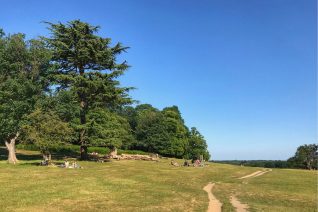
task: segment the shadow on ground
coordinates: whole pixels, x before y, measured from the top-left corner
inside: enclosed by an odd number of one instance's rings
[[[42,158],[41,154],[36,154],[32,153],[32,154],[26,152],[25,154],[23,151],[18,150],[16,154],[18,160],[41,160]],[[0,160],[7,160],[8,158],[8,152],[6,148],[6,147],[1,146],[3,147],[0,147]]]
[[[35,151],[19,150],[19,148],[16,153],[17,159],[20,160],[41,160],[43,159],[42,155],[38,152],[38,153]],[[62,150],[57,153],[52,154],[52,159],[55,160],[62,160],[66,158],[75,158],[80,154],[74,151],[66,150],[68,151]],[[8,154],[6,147],[2,146],[0,148],[0,161],[3,160],[7,160]]]

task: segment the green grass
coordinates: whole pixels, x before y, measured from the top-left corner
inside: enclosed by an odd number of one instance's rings
[[[316,203],[317,197],[317,171],[278,169],[273,169],[273,171],[256,178],[241,180],[237,178],[261,169],[250,167],[242,167],[230,165],[210,163],[208,167],[201,168],[191,167],[172,167],[169,159],[163,159],[159,162],[122,160],[103,163],[91,162],[78,162],[84,169],[65,169],[54,167],[43,167],[34,165],[42,159],[38,152],[19,150],[18,158],[23,158],[18,165],[8,165],[5,160],[0,160],[0,205],[1,211],[206,211],[208,204],[207,194],[201,189],[209,182],[217,183],[212,193],[223,203],[223,211],[235,211],[229,202],[230,195],[235,194],[241,201],[249,204],[251,211],[317,211]]]

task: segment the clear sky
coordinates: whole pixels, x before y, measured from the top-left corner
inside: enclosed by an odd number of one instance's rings
[[[177,105],[189,127],[196,126],[206,139],[213,159],[286,159],[293,155],[297,147],[302,144],[317,142],[317,124],[316,120],[317,88],[317,6],[315,0],[152,0],[62,0],[30,0],[26,1],[8,0],[0,0],[0,25],[7,33],[22,32],[31,38],[41,35],[49,35],[46,26],[40,21],[61,22],[77,19],[101,26],[100,35],[112,38],[114,42],[120,41],[131,48],[122,58],[127,60],[132,67],[122,79],[122,84],[137,87],[131,94],[133,98],[161,109],[166,106]]]

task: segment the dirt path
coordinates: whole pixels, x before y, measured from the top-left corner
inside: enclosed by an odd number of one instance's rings
[[[236,212],[247,212],[247,209],[250,207],[246,204],[244,204],[239,201],[235,196],[231,196],[231,200],[230,201],[233,206],[234,207],[236,208]],[[257,171],[245,176],[238,178],[239,179],[253,178],[256,177],[260,176],[268,172],[272,171],[272,169],[268,169],[264,171]]]
[[[218,200],[215,197],[212,193],[213,186],[215,185],[214,183],[210,183],[204,187],[203,190],[207,192],[208,193],[209,203],[208,209],[207,212],[221,212],[222,203]]]
[[[272,171],[270,168],[269,170],[263,171],[257,171],[251,174],[238,178],[238,179],[242,179],[256,177],[260,176],[270,171]]]
[[[212,183],[209,183],[202,189],[208,193],[209,203],[209,204],[207,212],[221,212],[222,210],[222,203],[217,199],[215,197],[212,192],[213,186],[216,184]],[[239,201],[235,196],[231,196],[230,202],[236,210],[236,212],[247,212],[249,207],[247,204],[244,204]],[[270,171],[273,171],[270,169],[263,171],[258,171],[254,172],[251,174],[238,178],[239,179],[243,179],[257,177],[262,175]]]
[[[250,207],[246,204],[244,204],[239,201],[235,196],[231,196],[231,200],[230,200],[232,205],[236,208],[236,212],[247,212],[247,209]]]
[[[271,171],[273,170],[271,169],[264,171],[263,172],[258,174],[252,177],[257,177]]]

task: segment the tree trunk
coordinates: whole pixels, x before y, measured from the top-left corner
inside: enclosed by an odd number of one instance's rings
[[[80,148],[81,160],[87,160],[88,158],[88,150],[87,146],[85,146],[81,145]]]
[[[83,127],[86,123],[86,122],[87,102],[85,94],[82,92],[78,92],[78,94],[80,101],[80,122]],[[88,158],[88,152],[85,140],[85,129],[84,127],[80,130],[79,139],[79,144],[81,145],[80,150],[80,154],[81,160],[87,160]],[[81,65],[79,68],[80,75],[83,77],[84,77],[84,69]]]
[[[310,170],[312,169],[312,162],[309,158],[306,162],[307,169]]]
[[[85,130],[83,127],[80,132],[79,138],[79,142],[81,146],[80,149],[80,150],[81,156],[80,154],[81,160],[87,160],[88,158],[88,152],[85,140]],[[82,100],[81,103],[80,120],[82,126],[84,126],[86,123],[86,112],[85,110],[86,104],[84,100]]]
[[[112,149],[109,155],[112,156],[117,156],[117,148],[116,147],[112,148]]]
[[[5,142],[6,147],[8,151],[8,163],[12,164],[16,164],[18,161],[18,159],[16,157],[15,144],[17,137],[18,139],[19,133],[18,131],[15,136],[11,138],[10,138],[6,141]]]

